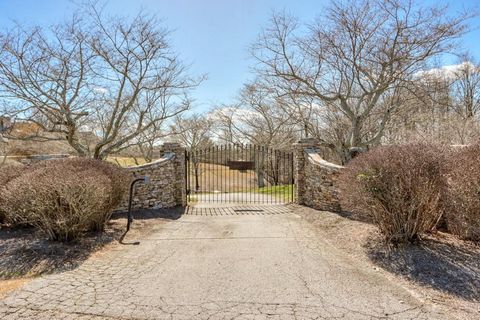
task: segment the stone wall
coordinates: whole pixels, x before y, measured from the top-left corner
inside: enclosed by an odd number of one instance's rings
[[[297,185],[296,192],[296,202],[316,209],[321,210],[337,212],[341,211],[340,201],[338,195],[338,189],[336,184],[339,173],[343,167],[323,160],[319,154],[318,143],[313,139],[303,139],[295,145],[295,159],[296,181]]]
[[[184,150],[179,144],[173,143],[166,143],[164,146],[164,157],[152,163],[126,168],[131,172],[133,177],[138,177],[149,176],[150,182],[146,184],[142,182],[136,183],[132,205],[133,209],[163,208],[186,205],[184,170],[185,170],[185,157]],[[128,192],[122,203],[117,209],[119,211],[124,211],[128,209]]]
[[[136,184],[133,200],[133,208],[162,208],[178,206],[186,206],[185,165],[185,150],[177,143],[165,143],[164,148],[164,158],[148,164],[127,168],[131,172],[133,177],[150,176],[150,184],[140,182]],[[322,159],[319,153],[318,143],[313,139],[303,139],[295,145],[294,163],[295,161],[296,202],[316,209],[337,212],[341,210],[336,182],[339,174],[343,167],[328,162]],[[125,211],[128,207],[128,194],[117,211]]]

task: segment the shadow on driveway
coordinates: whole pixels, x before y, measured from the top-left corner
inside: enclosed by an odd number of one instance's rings
[[[29,276],[36,276],[41,274],[59,272],[75,269],[87,259],[94,252],[99,250],[105,246],[120,239],[125,230],[127,213],[114,213],[106,228],[105,232],[86,233],[81,239],[66,243],[46,240],[44,235],[32,228],[16,228],[0,227],[0,280],[11,279]],[[152,210],[138,210],[134,212],[134,219],[137,220],[134,236],[140,235],[153,225],[150,220],[158,220],[160,223],[162,219],[175,220],[181,217],[186,208],[176,208]]]
[[[177,220],[186,212],[187,208],[179,206],[178,207],[158,209],[140,209],[132,210],[134,220],[139,220],[160,219]],[[126,219],[127,215],[127,212],[115,212],[112,216],[111,220],[113,221],[121,219]]]
[[[76,268],[94,252],[112,241],[120,235],[122,230],[114,226],[109,226],[105,233],[96,233],[88,234],[76,241],[65,243],[53,241],[45,240],[43,235],[31,228],[0,228],[0,279],[10,279],[28,276],[36,276],[42,274],[70,270]]]

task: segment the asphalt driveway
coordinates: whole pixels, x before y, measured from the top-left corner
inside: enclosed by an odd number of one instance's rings
[[[251,207],[239,207],[204,209],[192,209],[177,220],[170,220],[160,225],[146,237],[127,241],[140,240],[140,245],[118,246],[115,250],[91,258],[75,270],[41,277],[29,283],[0,301],[0,319],[259,319],[448,319],[448,315],[438,314],[403,288],[391,282],[372,268],[351,259],[324,241],[311,225],[285,206]]]

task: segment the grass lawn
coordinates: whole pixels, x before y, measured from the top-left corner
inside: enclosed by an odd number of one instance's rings
[[[266,194],[279,198],[289,200],[289,201],[293,200],[292,197],[292,193],[294,193],[294,186],[293,184],[288,184],[290,185],[269,186],[268,187],[256,188],[248,191],[257,193]]]
[[[189,204],[196,203],[198,202],[198,198],[192,195],[188,195],[187,197],[187,201]]]

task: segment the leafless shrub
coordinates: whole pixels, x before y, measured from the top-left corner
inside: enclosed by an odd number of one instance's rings
[[[109,218],[113,209],[119,204],[127,185],[128,175],[113,165],[98,160],[77,158],[47,161],[32,165],[19,176],[9,181],[1,192],[0,206],[5,214],[7,222],[14,224],[27,224],[32,225],[45,232],[50,239],[55,240],[68,241],[76,238],[86,231],[103,229],[105,223]]]
[[[339,178],[339,182],[343,207],[354,212],[368,215],[379,228],[388,242],[397,243],[416,240],[420,234],[431,230],[435,227],[442,215],[440,200],[441,192],[444,181],[441,171],[444,154],[440,148],[435,146],[418,144],[414,145],[392,146],[380,147],[357,157],[349,164]]]
[[[108,200],[107,208],[102,215],[97,215],[96,219],[92,220],[91,229],[97,231],[103,230],[106,221],[108,221],[111,215],[112,210],[116,208],[120,203],[127,188],[130,177],[128,173],[117,166],[101,160],[80,158],[72,158],[66,159],[40,162],[34,165],[33,168],[37,168],[42,167],[54,169],[60,166],[67,170],[80,173],[84,173],[85,177],[89,175],[92,168],[95,168],[95,175],[100,176],[105,176],[109,179],[110,190]]]
[[[19,164],[9,164],[11,163],[7,164],[0,165],[0,223],[3,223],[5,219],[6,214],[1,205],[2,191],[7,183],[11,180],[21,175],[25,168],[23,165]]]
[[[4,187],[9,181],[19,176],[24,171],[26,167],[23,165],[19,163],[11,164],[13,163],[10,163],[0,166],[0,188]]]
[[[465,239],[480,241],[480,144],[458,149],[451,152],[445,165],[447,173],[447,184],[445,190],[445,214],[448,230],[453,233]]]

